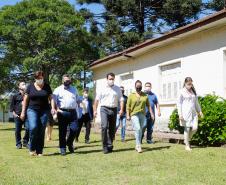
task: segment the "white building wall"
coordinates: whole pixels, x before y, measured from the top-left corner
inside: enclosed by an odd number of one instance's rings
[[[144,83],[148,81],[152,82],[154,92],[160,97],[161,91],[161,75],[160,66],[176,62],[181,62],[181,75],[177,76],[182,82],[186,76],[190,76],[194,79],[194,84],[199,95],[203,95],[213,93],[226,98],[226,54],[224,53],[222,48],[226,48],[226,26],[221,26],[220,28],[210,29],[196,34],[182,40],[177,39],[172,43],[163,47],[154,49],[138,57],[131,59],[115,62],[112,64],[107,65],[94,70],[94,77],[97,90],[105,84],[105,75],[109,72],[114,72],[116,75],[116,84],[121,85],[120,76],[128,73],[132,73],[134,78],[134,82],[139,79]],[[161,130],[167,130],[169,117],[175,106],[176,101],[166,102],[160,100],[160,103],[162,111],[162,117],[156,119],[156,129]]]

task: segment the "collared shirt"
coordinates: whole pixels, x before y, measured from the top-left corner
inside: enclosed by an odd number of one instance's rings
[[[22,110],[22,107],[23,95],[19,92],[14,95],[12,97],[10,105],[10,111],[12,112],[14,111],[17,115],[21,114]]]
[[[97,100],[100,102],[100,106],[104,106],[112,108],[116,108],[118,107],[118,103],[119,101],[123,101],[124,100],[122,95],[121,90],[118,86],[114,85],[111,87],[107,85],[102,91],[98,92],[97,93],[96,100]]]
[[[149,102],[151,106],[153,113],[155,113],[155,106],[157,106],[158,102],[158,98],[157,97],[154,93],[150,91],[151,92],[146,92],[146,93],[148,96]],[[149,112],[149,107],[146,107],[146,112]]]
[[[89,101],[88,103],[88,98],[83,97],[83,99],[81,103],[80,104],[80,105],[82,109],[82,114],[84,114],[88,113],[88,105]]]
[[[64,109],[78,109],[78,105],[77,103],[79,99],[78,98],[78,93],[76,88],[72,86],[69,86],[69,88],[65,88],[63,84],[55,89],[53,93],[53,97],[57,105],[57,107]]]

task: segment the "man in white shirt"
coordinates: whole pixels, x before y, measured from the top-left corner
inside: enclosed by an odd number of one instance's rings
[[[114,73],[108,73],[107,76],[107,85],[99,92],[97,92],[97,94],[94,105],[94,115],[96,118],[98,104],[100,104],[101,108],[100,107],[101,125],[101,130],[102,138],[103,150],[104,154],[106,154],[112,152],[113,148],[113,140],[115,136],[116,124],[117,112],[117,108],[120,101],[120,109],[119,114],[123,116],[123,104],[124,102],[122,94],[120,89],[118,86],[114,85],[115,75]]]
[[[59,129],[59,144],[61,156],[66,154],[66,145],[67,145],[70,152],[73,153],[74,151],[73,142],[75,138],[76,133],[78,126],[78,106],[79,98],[77,90],[75,87],[71,86],[71,78],[68,74],[64,75],[63,76],[62,80],[63,84],[55,89],[53,93],[53,97],[55,101],[56,105],[56,110],[58,119]],[[67,129],[68,125],[70,129],[69,135],[66,141]]]

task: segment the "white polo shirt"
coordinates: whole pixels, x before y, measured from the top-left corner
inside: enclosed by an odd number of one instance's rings
[[[111,88],[109,85],[105,86],[104,88],[97,92],[96,100],[98,100],[100,104],[100,106],[105,106],[111,108],[117,108],[119,106],[119,102],[124,100],[123,99],[122,93],[120,87],[119,87],[115,85],[114,84]]]

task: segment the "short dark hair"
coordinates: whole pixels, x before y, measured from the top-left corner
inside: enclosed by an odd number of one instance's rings
[[[87,92],[88,93],[89,92],[89,88],[87,87],[83,89],[83,92]]]
[[[44,72],[42,71],[36,71],[34,74],[34,78],[37,79],[39,79],[37,78],[41,76],[44,77]]]
[[[146,82],[145,85],[145,87],[148,83],[151,87],[152,84],[150,82]]]
[[[137,80],[135,83],[135,87],[137,83],[143,84],[142,83],[140,80]]]
[[[124,86],[121,86],[119,87],[124,89]]]
[[[111,72],[106,75],[107,80],[109,76],[111,76],[115,78],[115,74]]]

